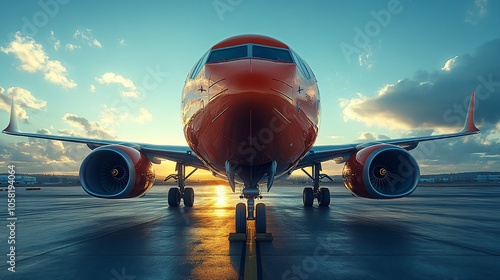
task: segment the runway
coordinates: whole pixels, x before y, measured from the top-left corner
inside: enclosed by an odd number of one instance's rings
[[[239,200],[238,195],[232,194],[229,186],[195,186],[195,204],[193,208],[168,208],[166,200],[168,186],[155,186],[144,198],[125,200],[106,200],[89,197],[80,187],[44,187],[40,190],[27,191],[20,187],[16,191],[16,273],[10,272],[8,262],[7,192],[0,192],[2,209],[0,217],[3,222],[0,232],[0,279],[113,279],[117,280],[160,279],[243,279],[251,275],[258,279],[499,279],[500,269],[500,186],[468,187],[420,187],[409,197],[396,200],[376,201],[352,197],[341,185],[330,186],[332,201],[330,208],[303,208],[301,199],[303,185],[291,186],[275,185],[262,201],[267,205],[268,229],[274,236],[273,242],[233,243],[228,242],[228,234],[234,230],[234,207]]]

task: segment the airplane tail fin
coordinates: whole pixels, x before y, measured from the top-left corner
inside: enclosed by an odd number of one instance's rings
[[[464,122],[464,127],[461,132],[479,132],[480,130],[475,126],[474,117],[474,108],[475,96],[475,92],[472,92],[471,99],[469,105],[468,111],[466,117],[465,124]]]
[[[10,120],[8,126],[2,131],[5,133],[20,132],[18,125],[17,114],[15,110],[14,97],[15,96],[12,96],[11,105],[11,109]]]

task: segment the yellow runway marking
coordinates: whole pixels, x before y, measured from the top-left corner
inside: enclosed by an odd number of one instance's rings
[[[245,258],[244,279],[247,280],[253,279],[251,280],[257,279],[257,257],[256,250],[255,229],[255,225],[254,221],[247,221],[247,230],[246,251]]]

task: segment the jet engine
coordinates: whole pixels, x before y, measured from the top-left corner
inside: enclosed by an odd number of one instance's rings
[[[136,197],[144,195],[153,185],[155,177],[154,169],[150,160],[146,156],[136,149],[120,145],[106,145],[93,150],[84,160],[80,168],[80,181],[84,190],[90,195],[101,198],[107,198],[111,199]]]
[[[404,197],[412,193],[416,188],[419,180],[420,174],[419,166],[413,156],[406,150],[397,146],[385,144],[378,144],[361,149],[350,157],[345,164],[342,174],[345,187],[352,193],[357,196],[375,199],[387,199]]]

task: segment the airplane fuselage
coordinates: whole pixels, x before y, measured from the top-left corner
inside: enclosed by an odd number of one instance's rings
[[[185,137],[189,146],[196,154],[213,172],[226,176],[226,162],[235,166],[240,180],[253,186],[262,179],[271,163],[275,160],[277,176],[293,169],[316,141],[320,116],[320,99],[315,77],[310,68],[296,53],[283,43],[269,37],[253,35],[244,35],[227,39],[215,45],[201,58],[188,75],[183,92],[182,105],[182,115]]]

